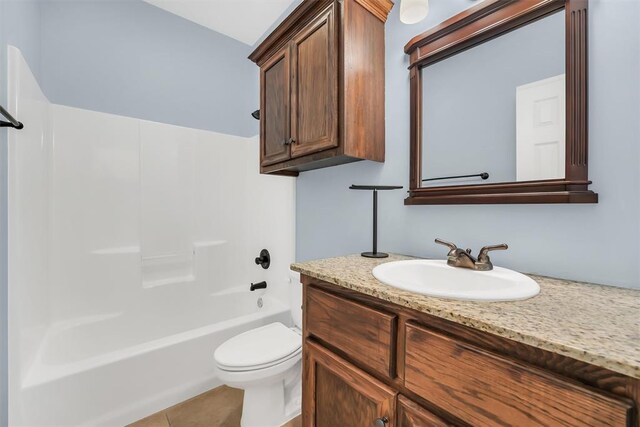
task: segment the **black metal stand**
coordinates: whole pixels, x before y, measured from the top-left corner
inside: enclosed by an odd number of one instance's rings
[[[351,185],[349,188],[353,190],[373,190],[373,233],[372,252],[364,252],[360,254],[364,257],[373,258],[385,258],[389,256],[387,253],[379,252],[377,250],[377,237],[378,197],[378,190],[389,190],[402,189],[402,186],[384,186],[362,185]]]

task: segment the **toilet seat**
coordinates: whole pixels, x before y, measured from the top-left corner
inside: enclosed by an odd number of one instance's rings
[[[279,322],[275,322],[240,334],[226,341],[215,350],[214,357],[218,368],[225,371],[234,372],[244,372],[265,369],[285,362],[300,355],[302,344],[302,339],[300,334]]]
[[[293,359],[301,355],[302,350],[301,348],[288,356],[268,363],[257,365],[236,367],[232,366],[227,366],[217,362],[217,367],[221,370],[232,372],[240,372],[257,371],[269,368],[277,365],[282,364],[288,360]]]

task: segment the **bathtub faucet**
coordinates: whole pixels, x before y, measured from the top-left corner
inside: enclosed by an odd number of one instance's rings
[[[264,269],[268,269],[270,265],[270,254],[268,250],[266,249],[262,249],[260,253],[260,256],[255,258],[255,263],[260,266]]]
[[[255,283],[251,283],[250,287],[250,291],[254,291],[257,289],[265,289],[267,288],[267,284],[266,281],[261,281],[263,282]]]

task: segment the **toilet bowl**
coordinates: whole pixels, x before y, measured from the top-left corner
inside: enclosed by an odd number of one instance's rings
[[[301,380],[302,334],[300,329],[302,322],[301,299],[301,287],[297,273],[292,272],[290,283],[293,327],[288,327],[279,322],[273,323],[250,330],[231,338],[219,346],[214,353],[217,375],[227,386],[244,389],[244,396],[241,423],[241,427],[278,427],[300,414],[301,398]]]

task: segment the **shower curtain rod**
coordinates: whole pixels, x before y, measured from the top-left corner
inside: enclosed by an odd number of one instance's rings
[[[12,127],[16,129],[21,129],[24,127],[22,123],[18,121],[6,110],[1,106],[0,107],[0,113],[9,121],[0,121],[0,127]]]

